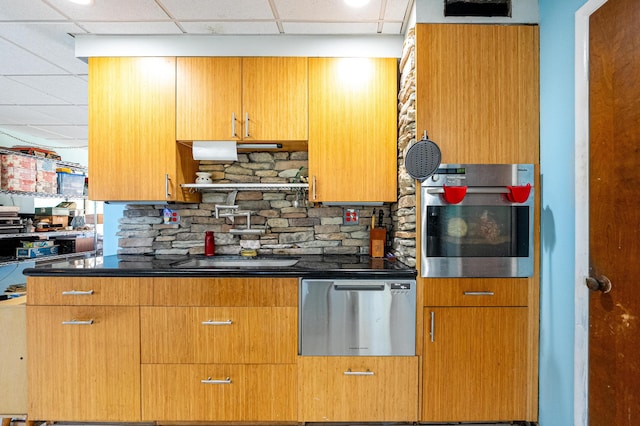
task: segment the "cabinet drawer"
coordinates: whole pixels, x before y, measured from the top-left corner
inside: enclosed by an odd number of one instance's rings
[[[532,284],[529,279],[507,278],[494,279],[480,278],[471,279],[423,279],[423,306],[528,306],[528,286]]]
[[[197,307],[142,307],[141,312],[141,358],[143,363],[295,363],[297,355],[297,309],[289,307],[265,308],[235,308],[223,307],[219,308]]]
[[[129,305],[133,306],[139,304],[140,280],[136,278],[83,277],[67,277],[63,278],[47,277],[28,277],[27,282],[29,294],[27,304],[32,305]]]
[[[298,362],[298,422],[385,421],[416,421],[418,409],[418,357],[299,357]]]
[[[28,412],[30,417],[36,419],[60,419],[83,422],[140,422],[139,307],[89,306],[27,306],[27,328]]]
[[[143,421],[296,421],[296,364],[264,365],[212,364],[170,365],[158,364],[154,365],[142,365],[142,403]]]
[[[153,283],[153,304],[157,306],[287,306],[296,307],[298,296],[297,292],[298,280],[294,278],[196,278],[192,279],[176,278],[154,278]]]

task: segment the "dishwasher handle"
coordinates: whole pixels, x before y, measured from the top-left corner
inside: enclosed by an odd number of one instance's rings
[[[365,283],[361,284],[334,284],[334,290],[339,291],[384,291],[386,285],[382,284],[370,284]]]

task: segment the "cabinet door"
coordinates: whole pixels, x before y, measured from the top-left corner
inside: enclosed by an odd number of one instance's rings
[[[412,422],[417,420],[418,406],[418,357],[306,357],[298,358],[298,422],[345,422],[349,421],[370,422],[405,421]]]
[[[178,195],[178,185],[176,173],[177,151],[175,136],[175,58],[132,57],[120,58],[89,58],[89,150],[88,154],[90,175],[89,197],[94,200],[174,200]]]
[[[197,140],[235,140],[240,138],[242,134],[242,59],[230,57],[179,57],[177,61],[176,87],[177,107],[176,130],[178,140],[192,141]]]
[[[312,201],[397,201],[397,59],[310,58],[309,63],[309,172],[312,181],[311,196]]]
[[[142,365],[143,421],[234,421],[255,422],[264,421],[293,422],[296,418],[296,364],[147,364]]]
[[[295,363],[297,355],[297,309],[292,307],[286,308],[182,307],[142,307],[141,312],[141,358],[143,363]]]
[[[139,343],[139,307],[106,307],[84,306],[80,307],[50,306],[27,306],[28,388],[28,413],[30,418],[81,421],[135,422],[140,421],[140,366]],[[63,324],[63,322],[91,320],[92,324]]]
[[[455,308],[424,308],[425,338],[423,352],[423,400],[421,422],[458,422],[507,421],[526,418],[527,390],[527,307],[471,307]]]
[[[427,129],[430,138],[442,149],[442,163],[539,163],[539,31],[536,25],[419,24],[416,31],[416,120],[418,138]]]
[[[302,141],[308,139],[308,59],[300,57],[247,57],[242,60],[243,68],[242,75],[243,123],[242,138],[246,140],[265,141]]]

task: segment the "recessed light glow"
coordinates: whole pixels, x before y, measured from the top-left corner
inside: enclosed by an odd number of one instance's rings
[[[93,3],[93,0],[69,0],[70,2],[81,5],[89,5]]]
[[[361,7],[367,4],[371,0],[344,0],[347,5],[354,8]]]

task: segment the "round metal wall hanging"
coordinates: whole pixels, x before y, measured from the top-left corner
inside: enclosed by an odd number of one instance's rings
[[[423,138],[415,143],[409,148],[405,157],[405,167],[409,175],[415,179],[422,181],[434,174],[437,170],[441,163],[441,152],[439,148],[433,141],[429,140],[425,130]]]

